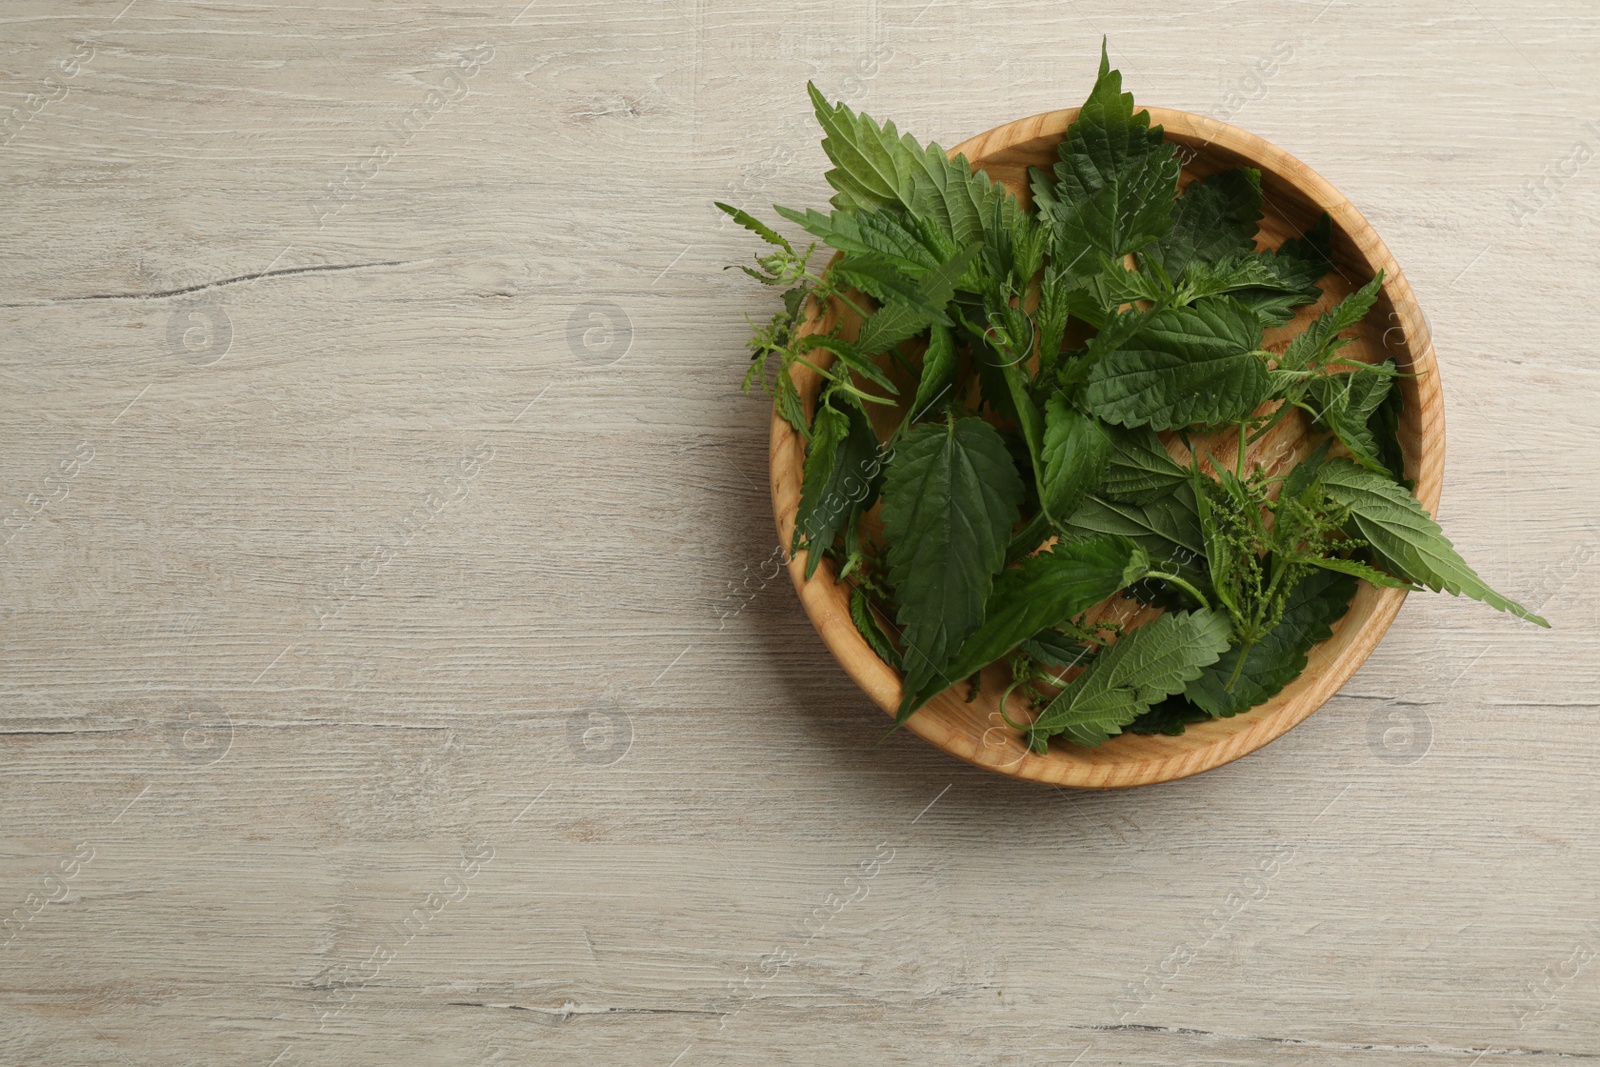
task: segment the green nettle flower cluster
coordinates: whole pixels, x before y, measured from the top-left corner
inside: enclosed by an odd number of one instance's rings
[[[1003,658],[1012,672],[1001,710],[1039,753],[1052,737],[1093,746],[1123,731],[1181,733],[1185,724],[1238,714],[1273,697],[1305,668],[1308,652],[1346,612],[1357,582],[1470,596],[1544,626],[1544,620],[1491,590],[1465,563],[1403,482],[1398,367],[1340,354],[1379,296],[1382,273],[1321,313],[1284,345],[1264,348],[1264,334],[1322,299],[1319,283],[1332,270],[1330,218],[1274,249],[1256,249],[1263,199],[1257,170],[1229,169],[1181,185],[1177,149],[1123,91],[1103,52],[1098,80],[1048,170],[1031,171],[1032,209],[980,170],[810,90],[831,168],[832,212],[774,210],[840,255],[824,270],[814,266],[817,242],[803,250],[743,210],[717,205],[773,249],[742,270],[782,292],[783,310],[754,331],[745,391],[758,382],[807,444],[793,551],[805,551],[808,578],[826,556],[851,585],[851,616],[873,650],[904,675],[900,723],[943,690]],[[1248,446],[1297,410],[1322,439],[1289,473],[1276,477],[1250,460]],[[1089,621],[1088,611],[1119,593],[1164,609],[1153,621],[1129,630]],[[793,376],[805,367],[823,378],[809,415]],[[1190,441],[1199,432],[1229,443],[1217,457]]]

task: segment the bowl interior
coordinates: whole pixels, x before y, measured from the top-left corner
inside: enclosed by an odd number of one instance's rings
[[[1322,178],[1282,150],[1242,130],[1185,112],[1149,108],[1153,120],[1179,148],[1184,183],[1219,170],[1248,165],[1260,170],[1265,206],[1257,247],[1273,247],[1311,227],[1325,210],[1333,217],[1333,256],[1318,304],[1301,309],[1290,326],[1266,332],[1265,345],[1273,348],[1383,269],[1386,275],[1378,300],[1343,355],[1374,362],[1391,356],[1406,375],[1398,380],[1405,404],[1399,434],[1417,497],[1432,512],[1438,503],[1443,463],[1442,398],[1431,340],[1408,283],[1367,221]],[[976,701],[966,703],[964,685],[943,693],[910,718],[905,727],[953,755],[1000,773],[1069,787],[1116,788],[1177,779],[1219,766],[1266,744],[1299,723],[1342,686],[1381,639],[1406,594],[1360,582],[1348,612],[1327,640],[1312,650],[1306,670],[1276,697],[1242,715],[1191,726],[1179,737],[1124,734],[1095,749],[1055,740],[1046,754],[1033,754],[1001,719],[996,699],[1004,684],[1005,666],[990,666]],[[850,619],[847,586],[836,582],[833,564],[824,559],[810,582],[804,580],[805,552],[789,563],[802,603],[830,650],[867,694],[891,716],[902,694],[898,674],[873,653]],[[1029,166],[1049,167],[1076,108],[1020,119],[966,141],[953,149],[1027,202]],[[789,544],[799,503],[804,444],[784,419],[773,415],[770,470],[780,543]],[[1250,459],[1281,475],[1299,461],[1321,437],[1297,411],[1250,448]],[[1153,613],[1119,597],[1097,609],[1099,616],[1136,624]],[[821,376],[796,365],[795,380],[810,412],[820,391]],[[1195,438],[1198,447],[1231,456],[1237,440],[1228,433]],[[831,328],[835,311],[807,323],[807,330]],[[1167,441],[1175,456],[1187,463],[1181,442]]]

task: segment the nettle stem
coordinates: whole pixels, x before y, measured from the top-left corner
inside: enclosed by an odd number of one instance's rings
[[[1242,642],[1239,648],[1239,655],[1234,668],[1224,686],[1224,691],[1231,694],[1237,681],[1241,674],[1248,653],[1256,642],[1252,639]]]
[[[1211,606],[1209,600],[1193,585],[1177,575],[1151,571],[1144,576],[1148,579],[1157,579],[1170,582],[1189,592],[1198,601],[1205,610],[1210,610]]]

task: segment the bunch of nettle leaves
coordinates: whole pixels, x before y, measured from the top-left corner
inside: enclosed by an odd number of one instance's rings
[[[1464,594],[1544,626],[1548,623],[1484,585],[1402,483],[1397,367],[1342,358],[1342,332],[1359,324],[1377,297],[1382,274],[1327,310],[1278,350],[1263,347],[1263,335],[1321,297],[1317,284],[1330,270],[1330,218],[1275,250],[1255,250],[1263,199],[1257,170],[1225,170],[1180,186],[1177,150],[1135,105],[1102,53],[1099,79],[1060,147],[1053,173],[1032,170],[1033,212],[980,171],[810,90],[831,162],[832,213],[774,209],[842,255],[823,272],[770,227],[734,207],[717,205],[776,249],[742,270],[783,292],[784,310],[756,332],[745,390],[758,380],[808,446],[792,551],[807,550],[806,577],[829,555],[851,585],[852,618],[878,656],[904,673],[899,723],[939,692],[1007,656],[1012,676],[1000,710],[1040,753],[1053,735],[1094,746],[1123,731],[1181,733],[1185,724],[1238,714],[1272,697],[1304,670],[1309,651],[1345,613],[1357,583]],[[1327,439],[1283,478],[1250,463],[1246,447],[1297,410]],[[1086,611],[1119,592],[1165,612],[1137,629],[1084,619]],[[823,377],[814,416],[808,418],[791,372],[798,363]],[[1236,433],[1219,458],[1191,446],[1190,433]],[[1186,464],[1173,460],[1157,430],[1185,445]],[[810,314],[832,329],[800,330]]]

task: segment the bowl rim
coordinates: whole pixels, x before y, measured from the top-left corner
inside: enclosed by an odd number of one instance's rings
[[[1059,786],[1092,789],[1126,788],[1180,779],[1222,766],[1267,745],[1306,719],[1349,680],[1389,629],[1406,595],[1405,589],[1378,589],[1363,581],[1331,637],[1312,648],[1306,669],[1276,697],[1237,716],[1191,726],[1183,737],[1138,740],[1154,754],[1133,759],[1106,756],[1135,735],[1122,735],[1095,749],[1056,745],[1044,756],[1025,753],[1001,760],[999,750],[920,710],[904,727],[959,759],[1007,776]],[[1442,489],[1445,444],[1442,387],[1428,325],[1406,277],[1367,219],[1330,183],[1298,159],[1257,135],[1211,118],[1173,109],[1148,107],[1152,124],[1161,125],[1169,142],[1234,157],[1262,172],[1262,186],[1285,185],[1333,217],[1337,259],[1359,265],[1367,278],[1385,272],[1379,300],[1387,300],[1403,338],[1391,351],[1402,369],[1416,374],[1400,381],[1409,394],[1404,419],[1413,426],[1416,448],[1406,448],[1406,474],[1414,480],[1414,494],[1430,514],[1435,513]],[[847,586],[836,582],[833,562],[824,558],[810,581],[805,578],[806,551],[793,552],[787,566],[808,617],[837,661],[870,698],[892,717],[901,695],[900,675],[874,654],[849,615]],[[1031,151],[1060,141],[1079,108],[1050,111],[1008,122],[959,143],[947,155],[964,155],[978,170],[999,153]],[[790,545],[798,506],[805,448],[791,425],[774,409],[769,440],[770,481],[780,546]],[[803,397],[818,381],[815,372],[794,367]],[[948,689],[934,701],[961,703]]]

